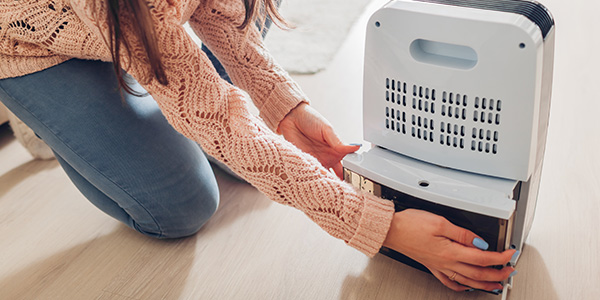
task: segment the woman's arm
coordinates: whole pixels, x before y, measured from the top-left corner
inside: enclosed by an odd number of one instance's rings
[[[288,75],[273,59],[263,45],[262,39],[256,26],[250,25],[247,32],[242,32],[236,27],[243,22],[244,14],[244,8],[241,1],[223,0],[225,1],[207,1],[208,3],[197,8],[189,22],[194,30],[217,57],[224,66],[235,84],[249,93],[251,98],[260,110],[262,118],[272,130],[283,135],[286,139],[302,150],[314,156],[325,168],[334,170],[338,177],[342,178],[342,167],[340,160],[347,154],[358,150],[357,146],[344,145],[339,139],[328,122],[319,114],[315,110],[299,102],[307,102],[307,99],[298,86]]]
[[[126,66],[131,64],[127,71],[139,81],[158,103],[163,113],[172,126],[187,137],[200,143],[207,153],[224,163],[274,201],[300,209],[328,233],[347,242],[351,246],[371,256],[379,250],[388,231],[393,213],[393,203],[372,196],[358,193],[348,184],[341,181],[321,166],[316,159],[300,150],[270,130],[258,119],[248,111],[248,95],[220,78],[205,55],[191,39],[179,23],[177,8],[168,6],[167,1],[153,1],[151,10],[159,46],[169,85],[163,86],[148,75],[147,65],[143,59],[134,57],[131,62],[125,56],[121,58]],[[123,36],[130,42],[133,54],[144,53],[129,24],[125,22],[122,26]]]
[[[452,225],[440,217],[420,211],[409,210],[395,214],[392,202],[358,192],[322,167],[315,158],[299,150],[280,136],[276,135],[248,111],[248,98],[245,93],[220,78],[205,55],[186,33],[178,21],[176,8],[168,6],[165,1],[155,1],[151,10],[169,85],[163,86],[148,75],[147,65],[141,57],[129,61],[125,56],[121,57],[125,65],[130,65],[128,71],[151,93],[172,126],[187,137],[200,143],[206,152],[224,163],[274,201],[300,209],[328,233],[347,242],[351,246],[370,256],[375,255],[383,244],[414,258],[430,268],[443,283],[456,290],[467,289],[457,283],[490,289],[498,286],[494,281],[505,279],[513,268],[506,268],[501,271],[482,267],[492,264],[505,264],[514,251],[507,251],[503,253],[483,252],[473,248],[470,232]],[[124,37],[129,41],[134,54],[143,53],[130,25],[125,23],[122,27]],[[79,10],[85,18],[85,6]],[[450,282],[448,276],[458,280]]]
[[[242,1],[224,0],[213,0],[199,6],[190,19],[190,26],[221,62],[235,85],[248,92],[260,112],[261,117],[272,130],[276,131],[280,121],[295,107],[301,102],[309,102],[307,98],[300,88],[274,60],[265,47],[258,29],[252,24],[247,28],[248,32],[243,32],[236,28],[244,20],[244,8]]]

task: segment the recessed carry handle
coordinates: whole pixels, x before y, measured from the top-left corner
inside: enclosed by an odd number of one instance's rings
[[[422,39],[415,39],[410,46],[410,53],[414,59],[420,62],[446,67],[461,69],[471,69],[478,63],[478,56],[474,49],[467,46],[452,44],[441,42]]]

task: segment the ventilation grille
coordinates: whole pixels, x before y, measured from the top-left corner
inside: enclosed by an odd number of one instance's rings
[[[498,154],[499,128],[501,119],[502,101],[498,99],[487,98],[448,91],[439,90],[434,88],[407,83],[393,78],[385,78],[385,128],[397,134],[413,138],[417,141],[454,149],[458,151],[470,151],[485,154]]]
[[[466,116],[467,106],[467,96],[458,94],[443,92],[442,102],[442,106],[441,115],[443,116],[447,116],[451,118],[466,120],[467,114]]]
[[[482,128],[479,129],[473,128],[472,133],[471,150],[474,151],[497,154],[497,144],[499,136],[498,131],[486,130]]]
[[[477,122],[500,125],[500,113],[502,105],[502,101],[500,100],[489,99],[476,97],[474,105],[475,109],[473,115],[473,121]]]
[[[454,124],[450,123],[446,123],[442,121],[440,125],[440,129],[441,133],[440,136],[440,144],[443,145],[450,146],[456,148],[464,149],[465,130],[465,126],[463,125]]]

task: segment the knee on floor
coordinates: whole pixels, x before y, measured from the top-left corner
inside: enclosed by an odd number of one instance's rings
[[[219,198],[218,193],[214,195],[207,195],[188,201],[181,201],[174,205],[164,205],[164,213],[154,216],[155,226],[149,226],[152,228],[144,228],[135,223],[135,229],[140,232],[148,236],[164,239],[179,238],[190,236],[196,233],[204,226],[217,210],[219,202]]]

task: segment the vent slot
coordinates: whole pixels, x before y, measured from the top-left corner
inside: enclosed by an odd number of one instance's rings
[[[418,139],[425,141],[434,142],[434,127],[433,120],[426,117],[424,117],[413,114],[411,117],[411,126],[412,124],[411,132],[411,136]]]
[[[479,128],[473,127],[471,137],[472,137],[471,148],[472,151],[487,153],[496,154],[498,153],[498,147],[497,143],[499,139],[499,132],[497,131],[487,130],[483,128]]]
[[[443,92],[442,99],[442,103],[441,115],[456,119],[466,120],[467,116],[467,111],[468,99],[467,95],[456,94],[452,92],[446,93],[448,92]]]
[[[385,80],[385,128],[401,136],[405,136],[414,139],[416,143],[423,142],[440,147],[455,149],[459,151],[471,149],[471,151],[484,154],[498,154],[501,114],[503,103],[500,99],[476,96],[472,97],[466,93],[440,90],[432,87],[413,84],[388,76]]]
[[[502,101],[498,100],[483,98],[476,97],[474,102],[473,121],[487,124],[500,125],[500,113],[502,105]]]
[[[464,149],[465,131],[465,126],[442,121],[440,124],[440,140],[439,138],[440,145],[444,145],[456,148]]]

